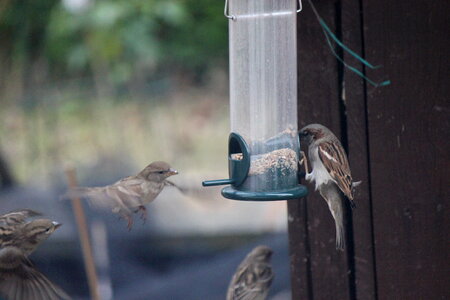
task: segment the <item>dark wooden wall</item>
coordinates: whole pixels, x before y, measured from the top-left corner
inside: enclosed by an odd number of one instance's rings
[[[325,124],[341,139],[348,153],[354,179],[363,181],[356,195],[357,208],[352,213],[348,207],[347,228],[347,247],[345,252],[336,252],[334,223],[325,202],[313,190],[313,186],[309,184],[310,194],[307,198],[288,202],[293,299],[450,299],[450,283],[450,100],[449,27],[450,1],[393,1],[387,0],[367,1],[341,1],[319,0],[313,2],[325,21],[347,46],[374,64],[382,64],[385,68],[377,70],[365,70],[357,60],[344,54],[345,61],[358,68],[377,81],[389,79],[393,82],[390,86],[375,88],[341,65],[331,53],[319,25],[307,3],[298,18],[299,128],[312,122]]]

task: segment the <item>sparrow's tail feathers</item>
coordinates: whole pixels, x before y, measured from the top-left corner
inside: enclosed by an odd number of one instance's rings
[[[343,199],[337,197],[332,205],[333,206],[332,213],[335,220],[336,232],[336,249],[339,250],[343,251],[345,247],[345,238],[344,217],[344,207]]]
[[[345,232],[343,224],[339,222],[336,222],[336,249],[339,250],[343,251],[345,247]]]
[[[335,222],[336,232],[336,250],[344,250],[345,246],[345,239],[344,216],[344,205],[342,196],[337,185],[333,184],[329,184],[328,186],[322,186],[320,190],[321,195],[326,201],[328,205]]]

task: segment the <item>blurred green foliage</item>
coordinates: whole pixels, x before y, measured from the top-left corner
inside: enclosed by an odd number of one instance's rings
[[[157,73],[190,72],[194,74],[200,74],[217,64],[223,65],[226,61],[227,51],[227,22],[222,13],[224,1],[214,0],[66,0],[61,1],[51,0],[2,0],[0,7],[0,30],[3,44],[2,49],[13,62],[25,64],[37,57],[44,57],[51,75],[58,78],[62,76],[74,77],[90,75],[107,76],[107,80],[113,84],[120,84]]]
[[[153,160],[164,159],[184,168],[199,171],[210,168],[210,163],[225,157],[228,125],[226,65],[227,57],[227,20],[223,15],[223,0],[0,0],[0,147],[19,183],[39,179],[50,183],[66,161],[73,161],[82,166],[110,165],[118,160],[139,167]],[[226,172],[226,161],[221,168],[213,164],[213,170]],[[198,82],[205,83],[200,86],[192,86]]]

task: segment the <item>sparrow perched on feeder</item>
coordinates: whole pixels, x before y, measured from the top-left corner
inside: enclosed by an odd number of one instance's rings
[[[273,252],[268,246],[258,246],[252,250],[241,263],[233,276],[229,285],[226,300],[263,300],[267,298],[274,275],[270,263],[271,257]]]
[[[61,289],[54,284],[35,268],[32,263],[27,257],[62,224],[46,219],[37,219],[27,222],[26,219],[40,215],[40,214],[31,210],[19,210],[0,216],[0,297],[9,300],[49,300],[70,299],[70,297]]]
[[[175,184],[167,180],[168,177],[178,174],[177,170],[172,169],[167,162],[157,161],[150,164],[135,176],[130,176],[122,179],[111,185],[100,187],[81,187],[70,190],[62,197],[66,198],[83,197],[88,199],[90,204],[96,207],[104,209],[109,209],[113,212],[126,219],[128,223],[127,227],[130,231],[134,222],[131,214],[141,212],[141,219],[146,220],[146,209],[145,205],[153,201],[163,189],[167,185],[176,187]]]
[[[307,142],[308,148],[308,157],[312,165],[312,170],[309,174],[308,164],[303,152],[303,157],[300,162],[305,164],[305,170],[306,172],[305,179],[311,182],[315,181],[316,190],[318,189],[321,195],[326,201],[335,221],[336,231],[336,249],[343,250],[345,246],[343,203],[345,197],[349,200],[352,208],[356,206],[353,200],[354,192],[354,188],[361,182],[353,182],[347,156],[340,142],[337,138],[329,129],[322,125],[318,124],[311,124],[301,129],[299,133],[301,139]]]

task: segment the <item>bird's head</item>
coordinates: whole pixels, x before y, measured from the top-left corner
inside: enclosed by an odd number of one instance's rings
[[[330,130],[324,126],[319,124],[311,124],[304,127],[299,131],[299,135],[301,140],[306,142],[308,145],[324,137],[328,134],[329,134]]]
[[[273,252],[269,247],[265,246],[258,246],[253,249],[247,257],[247,261],[251,262],[251,268],[253,269],[253,273],[257,278],[260,284],[264,283],[270,286],[271,282],[273,278],[273,273],[270,264],[271,257]]]
[[[25,224],[22,231],[23,236],[22,239],[22,249],[27,252],[30,253],[41,243],[47,239],[55,230],[61,226],[61,224],[51,220],[47,219],[36,219]]]
[[[254,260],[258,261],[262,261],[266,262],[270,260],[273,252],[270,247],[264,246],[258,246],[252,250],[249,255],[250,256],[254,258]]]
[[[166,178],[179,173],[175,169],[171,168],[169,164],[165,162],[161,161],[157,161],[152,163],[142,170],[139,174],[141,176],[151,181],[156,182],[163,182]]]

